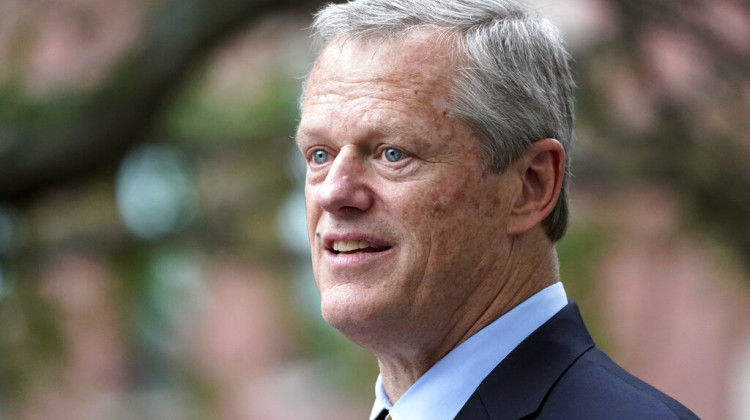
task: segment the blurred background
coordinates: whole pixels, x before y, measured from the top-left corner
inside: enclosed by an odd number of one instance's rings
[[[315,58],[306,27],[321,1],[257,0],[0,0],[0,419],[224,419],[228,420],[363,419],[369,414],[377,368],[370,354],[346,341],[321,320],[307,253],[302,186],[305,168],[293,143],[300,83]],[[626,368],[682,401],[704,419],[750,420],[750,45],[750,3],[746,0],[537,0],[529,3],[558,23],[570,45],[579,87],[571,230],[558,247],[568,296],[579,302],[598,343]]]

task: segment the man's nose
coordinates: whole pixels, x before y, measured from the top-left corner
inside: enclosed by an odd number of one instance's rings
[[[344,148],[334,159],[324,181],[317,186],[315,199],[320,207],[330,213],[341,216],[367,210],[372,206],[373,196],[367,182],[368,169],[362,157],[352,148]]]

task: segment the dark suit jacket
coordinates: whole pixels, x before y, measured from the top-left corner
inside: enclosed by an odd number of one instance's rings
[[[528,337],[501,362],[480,385],[455,418],[457,420],[574,419],[578,420],[595,419],[615,420],[670,419],[697,419],[696,415],[673,399],[631,375],[616,364],[597,348],[587,331],[576,304],[570,303]]]

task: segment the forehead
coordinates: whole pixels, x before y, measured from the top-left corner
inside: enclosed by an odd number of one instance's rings
[[[334,112],[343,117],[342,113],[357,113],[358,122],[366,125],[368,117],[387,115],[391,113],[410,113],[421,114],[447,111],[451,97],[451,91],[456,72],[457,64],[453,47],[453,42],[433,32],[415,31],[397,39],[334,39],[322,52],[309,77],[302,106],[302,119],[299,134],[304,134],[305,128],[324,114]]]
[[[448,81],[454,72],[455,63],[455,44],[449,36],[444,36],[434,31],[414,30],[400,37],[388,38],[372,36],[363,38],[336,38],[324,48],[313,70],[312,76],[333,72],[343,77],[348,77],[354,80],[375,75],[389,79],[393,82],[411,83],[424,79],[425,82],[438,81]]]

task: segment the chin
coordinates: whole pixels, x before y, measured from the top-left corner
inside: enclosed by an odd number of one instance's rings
[[[350,340],[364,347],[369,347],[368,343],[388,330],[388,326],[392,320],[386,306],[373,301],[372,297],[368,297],[337,293],[330,291],[322,295],[321,304],[321,310],[324,320],[330,325],[338,330]]]
[[[360,324],[366,322],[368,315],[367,303],[361,299],[345,294],[331,292],[322,295],[321,302],[321,311],[324,319],[332,326],[339,329],[339,326],[343,326],[351,324]]]

